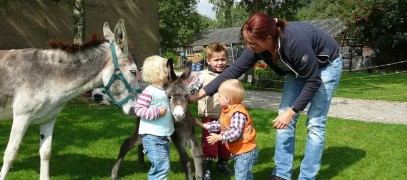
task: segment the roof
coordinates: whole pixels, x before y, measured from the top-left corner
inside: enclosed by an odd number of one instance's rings
[[[229,27],[231,28],[227,28],[210,30],[202,32],[196,41],[190,44],[190,46],[205,46],[210,43],[213,42],[220,42],[226,44],[237,44],[241,43],[240,38],[241,38],[241,34],[240,33],[241,27]],[[346,28],[345,23],[339,19],[335,18],[336,19],[323,19],[304,21],[305,22],[312,24],[317,27],[326,32],[330,35],[334,37],[338,35],[343,32]]]
[[[336,37],[346,29],[345,22],[342,21],[337,18],[333,18],[335,19],[324,19],[312,20],[304,21],[304,22],[312,24],[317,27],[329,34],[331,36]]]
[[[229,28],[217,29],[205,31],[200,34],[200,37],[198,37],[198,40],[189,45],[194,46],[205,46],[210,43],[215,42],[220,42],[226,44],[234,44],[241,43],[240,40],[240,31],[241,27],[231,27]]]

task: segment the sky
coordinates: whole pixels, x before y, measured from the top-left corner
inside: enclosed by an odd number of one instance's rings
[[[208,0],[199,0],[199,2],[197,6],[197,10],[199,14],[205,15],[212,19],[215,19],[216,18],[216,14],[215,13],[212,9],[213,5],[208,2]]]

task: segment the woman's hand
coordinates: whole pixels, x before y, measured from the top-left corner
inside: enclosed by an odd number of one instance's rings
[[[206,92],[202,89],[197,93],[189,95],[189,103],[195,103],[199,100],[207,96]]]
[[[295,112],[290,108],[287,109],[287,110],[277,116],[277,117],[274,121],[273,128],[278,129],[283,129],[287,128],[295,114]]]
[[[214,144],[219,141],[222,141],[222,136],[219,134],[214,133],[210,133],[210,136],[207,136],[206,138],[209,144],[213,145]]]

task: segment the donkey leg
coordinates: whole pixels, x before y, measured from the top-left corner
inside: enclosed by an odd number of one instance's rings
[[[3,165],[0,174],[0,180],[5,180],[6,176],[8,173],[18,153],[20,145],[24,136],[29,125],[28,117],[24,116],[14,116],[13,118],[13,122],[10,134],[10,136],[8,144],[4,153],[3,161]]]
[[[193,180],[193,176],[192,172],[191,163],[190,159],[186,150],[184,139],[179,137],[175,131],[171,137],[174,144],[176,148],[180,158],[182,167],[183,168],[186,179],[191,180]]]
[[[111,178],[113,180],[117,180],[118,178],[118,173],[120,166],[128,152],[132,149],[134,148],[134,147],[137,143],[139,139],[138,136],[138,132],[140,119],[141,118],[137,117],[135,130],[134,131],[133,135],[125,140],[122,144],[120,150],[120,151],[115,164],[113,168],[112,167]],[[142,158],[142,164],[144,164],[144,155]],[[139,154],[140,154],[140,150],[142,155],[142,148],[141,150],[139,148]],[[140,155],[138,161],[140,162]]]
[[[52,145],[51,147],[52,141],[52,139],[53,131],[56,119],[54,117],[52,121],[40,125],[40,150],[39,150],[41,162],[40,173],[40,179],[43,180],[50,180],[50,174],[49,167],[51,155]]]
[[[198,141],[197,136],[196,138],[195,134],[192,134],[191,137],[191,147],[192,155],[194,159],[195,172],[195,176],[197,180],[201,180],[203,177],[203,151],[201,146]]]

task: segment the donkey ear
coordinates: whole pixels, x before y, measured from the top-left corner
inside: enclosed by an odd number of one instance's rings
[[[109,23],[107,22],[105,22],[103,28],[103,30],[104,38],[109,41],[112,42],[114,41],[114,35],[110,28]]]
[[[171,58],[169,58],[167,62],[167,67],[169,71],[170,75],[170,82],[176,79],[177,77],[174,70],[173,63],[174,60]]]
[[[189,78],[188,77],[191,75],[192,69],[192,62],[190,59],[187,63],[185,69],[184,67],[184,71],[180,77],[181,78],[185,80]]]
[[[116,43],[120,48],[122,51],[124,57],[127,57],[128,53],[127,32],[126,34],[126,31],[124,21],[123,19],[120,19],[117,23],[114,29],[114,38],[116,42]]]

